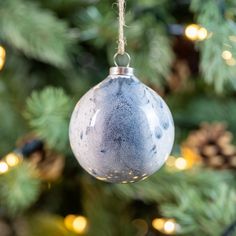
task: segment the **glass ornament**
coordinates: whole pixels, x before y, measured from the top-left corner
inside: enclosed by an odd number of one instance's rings
[[[100,180],[115,183],[130,183],[142,180],[146,178],[158,170],[166,161],[171,151],[174,140],[174,125],[171,113],[168,107],[162,98],[154,91],[141,82],[133,75],[133,68],[117,66],[110,68],[110,75],[104,80],[96,86],[89,90],[79,101],[74,109],[70,122],[69,133],[70,142],[73,152],[81,166],[90,174]]]

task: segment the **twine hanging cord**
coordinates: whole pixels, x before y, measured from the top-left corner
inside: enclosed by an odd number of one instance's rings
[[[126,42],[124,34],[125,20],[125,0],[118,0],[119,16],[119,31],[118,48],[117,53],[121,55],[124,55],[125,53],[125,46]]]
[[[130,56],[125,50],[126,41],[124,33],[125,21],[125,0],[118,0],[119,15],[119,32],[118,47],[117,52],[114,56],[114,64],[118,67],[117,58],[120,54],[121,56],[125,55],[127,57],[128,61],[126,67],[129,67],[131,58],[130,57]]]

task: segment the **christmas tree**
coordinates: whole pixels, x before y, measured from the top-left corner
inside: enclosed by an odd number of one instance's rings
[[[108,74],[109,67],[113,65],[113,56],[116,52],[117,45],[118,15],[115,1],[83,0],[8,0],[0,2],[0,112],[1,116],[0,129],[0,236],[71,236],[75,235],[102,236],[135,236],[174,235],[229,236],[236,235],[236,190],[235,186],[236,148],[234,133],[236,132],[236,99],[235,95],[236,83],[236,4],[234,0],[191,0],[187,1],[153,0],[127,1],[126,8],[126,31],[127,50],[131,56],[131,66],[135,68],[135,73],[140,79],[164,98],[173,113],[176,131],[175,144],[171,155],[164,166],[156,173],[147,179],[140,182],[128,184],[109,184],[93,178],[80,167],[69,146],[68,129],[71,114],[75,105],[84,93],[104,79]]]

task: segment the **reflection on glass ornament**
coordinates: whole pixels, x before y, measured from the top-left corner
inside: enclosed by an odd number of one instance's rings
[[[154,91],[142,83],[134,76],[132,67],[112,67],[110,70],[110,75],[103,81],[88,91],[80,100],[77,104],[73,112],[70,123],[69,134],[71,146],[74,154],[82,167],[89,173],[98,179],[109,182],[116,183],[130,183],[145,179],[159,169],[166,161],[171,151],[174,140],[174,123],[169,109],[161,97]]]

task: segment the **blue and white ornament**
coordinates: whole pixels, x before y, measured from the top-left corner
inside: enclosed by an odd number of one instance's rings
[[[83,96],[77,104],[73,112],[70,123],[69,134],[71,146],[74,154],[82,167],[89,173],[98,179],[109,182],[116,183],[132,183],[146,178],[158,170],[166,161],[171,151],[174,140],[174,123],[169,109],[161,97],[151,89],[142,83],[134,76],[132,67],[111,67],[110,74],[106,79],[90,90]]]

